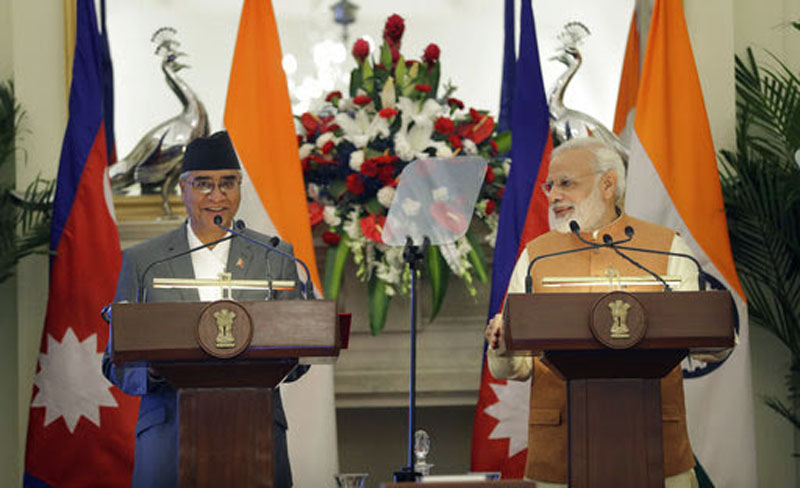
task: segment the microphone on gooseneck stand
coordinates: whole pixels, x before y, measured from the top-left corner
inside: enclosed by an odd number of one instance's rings
[[[617,246],[615,242],[608,246],[621,250],[645,253],[679,257],[690,260],[697,267],[698,281],[698,287],[700,291],[705,291],[707,287],[707,275],[698,260],[693,256],[689,254],[669,251],[664,251],[653,249],[642,248],[629,246]],[[634,232],[632,227],[628,226],[625,230],[628,235],[633,236]],[[604,235],[603,238],[605,242],[606,237],[611,238],[610,236]]]
[[[533,280],[531,276],[531,271],[535,263],[540,260],[553,257],[585,251],[599,248],[608,247],[610,244],[605,243],[601,244],[585,240],[580,235],[580,225],[574,220],[569,223],[570,230],[578,237],[578,239],[583,243],[587,245],[585,247],[550,253],[537,256],[528,265],[525,281],[525,292],[528,294],[532,292],[533,284]],[[619,244],[631,241],[632,235],[627,238],[613,243],[614,244]]]
[[[183,251],[159,260],[157,260],[149,264],[139,278],[137,292],[137,303],[141,303],[145,301],[146,289],[144,285],[145,278],[148,272],[155,266],[192,253],[205,248],[210,247],[225,241],[232,239],[235,235],[230,235],[193,248],[186,251]]]
[[[656,273],[639,263],[620,251],[613,243],[611,236],[607,234],[603,234],[603,241],[618,255],[638,268],[646,272],[652,276],[664,286],[664,291],[668,292],[672,290],[668,283],[660,276]],[[626,228],[626,234],[628,229],[632,229],[630,226]],[[634,233],[630,233],[631,237]]]
[[[313,285],[308,267],[302,260],[277,248],[281,240],[277,237],[271,237],[269,244],[263,243],[244,234],[245,224],[242,220],[235,221],[234,226],[237,230],[228,228],[222,225],[222,217],[218,215],[213,218],[213,223],[220,228],[255,245],[264,248],[269,252],[273,252],[302,266],[306,274],[306,280],[303,284],[303,299],[313,299]]]

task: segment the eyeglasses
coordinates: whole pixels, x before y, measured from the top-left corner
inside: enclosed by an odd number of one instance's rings
[[[575,177],[565,176],[561,176],[556,181],[549,179],[542,183],[541,188],[548,198],[555,188],[561,192],[568,192],[574,189],[578,181],[587,177],[595,175],[605,171],[598,170],[590,173]]]
[[[195,190],[202,194],[207,195],[213,192],[215,188],[219,188],[220,192],[227,194],[237,189],[241,183],[241,180],[238,177],[232,176],[228,177],[223,177],[219,182],[215,182],[212,178],[199,177],[187,182]]]

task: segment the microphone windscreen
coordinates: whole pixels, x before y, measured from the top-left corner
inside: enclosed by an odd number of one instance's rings
[[[280,242],[280,238],[279,238],[276,236],[275,236],[270,239],[270,245],[273,247],[277,247]]]
[[[216,215],[213,220],[213,223],[216,225],[220,225],[222,222],[222,218],[220,215]]]
[[[625,233],[627,237],[632,238],[634,235],[634,230],[632,226],[626,226],[624,230]]]
[[[604,234],[602,238],[604,243],[608,244],[608,243],[612,242],[612,237],[608,234]]]
[[[235,222],[235,227],[238,231],[242,232],[241,231],[245,230],[246,226],[245,222],[241,219],[240,219]]]
[[[576,233],[580,232],[580,226],[577,221],[573,220],[572,219],[569,223],[569,227],[571,231],[571,232]]]

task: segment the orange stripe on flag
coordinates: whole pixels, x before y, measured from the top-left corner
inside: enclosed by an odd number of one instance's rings
[[[636,107],[636,103],[639,84],[640,58],[640,38],[637,23],[637,18],[636,11],[634,10],[630,27],[623,63],[623,67],[620,79],[613,129],[614,133],[619,134],[623,131],[627,124],[627,118],[631,111]]]
[[[282,56],[274,14],[269,0],[244,0],[229,83],[224,121],[238,154],[264,206],[280,236],[294,246],[295,255],[307,263],[317,290],[321,290],[314,253],[304,185],[285,75],[281,65]]]
[[[639,138],[670,196],[678,212],[695,239],[730,285],[744,298],[732,257],[715,153],[701,89],[683,13],[681,1],[665,1],[657,0],[652,18],[637,105],[637,112],[634,127]]]

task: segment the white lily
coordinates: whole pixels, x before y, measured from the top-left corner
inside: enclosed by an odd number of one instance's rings
[[[428,99],[422,104],[407,97],[400,97],[398,101],[397,106],[402,115],[404,125],[409,126],[410,122],[421,123],[432,123],[441,115],[443,110],[441,105],[433,99]]]
[[[383,137],[388,137],[390,133],[388,124],[386,120],[378,116],[373,117],[371,121],[369,116],[364,109],[358,109],[353,117],[346,113],[340,113],[336,115],[336,122],[344,132],[344,139],[350,141],[357,147],[361,149],[365,148],[369,141],[379,135]]]

